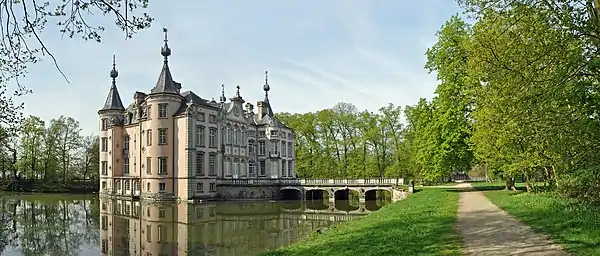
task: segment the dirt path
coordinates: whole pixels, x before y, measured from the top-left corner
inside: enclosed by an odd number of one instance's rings
[[[469,191],[465,192],[461,192],[459,204],[457,227],[465,242],[465,255],[489,256],[494,255],[548,256],[569,255],[558,246],[554,244],[544,236],[534,233],[529,227],[518,221],[508,214],[500,209],[486,198],[481,191]],[[455,185],[458,188],[471,188],[471,183],[463,183]]]

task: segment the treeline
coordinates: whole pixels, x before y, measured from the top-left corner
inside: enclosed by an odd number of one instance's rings
[[[472,22],[467,23],[458,14],[447,21],[437,33],[438,42],[427,51],[427,63],[425,68],[437,76],[439,82],[432,100],[421,99],[416,105],[405,107],[403,112],[398,106],[386,106],[376,113],[358,111],[351,104],[341,103],[330,109],[304,114],[280,114],[281,119],[297,131],[296,169],[298,174],[305,177],[416,177],[434,181],[447,178],[453,172],[470,171],[505,180],[508,188],[514,188],[515,180],[524,180],[529,190],[536,190],[535,185],[541,182],[568,195],[596,202],[600,201],[600,74],[600,7],[596,1],[590,1],[587,6],[575,1],[564,1],[462,0],[460,4]],[[405,120],[401,123],[402,113]]]
[[[301,177],[320,178],[334,178],[397,177],[405,177],[410,170],[408,163],[403,134],[403,126],[401,122],[402,112],[401,107],[390,104],[380,109],[377,113],[366,111],[358,111],[354,105],[347,103],[339,103],[333,107],[313,113],[295,114],[284,113],[277,115],[281,120],[296,131],[296,159],[295,166],[297,175]]]
[[[46,184],[68,184],[72,182],[85,180],[91,183],[97,183],[98,179],[99,149],[99,140],[97,135],[85,136],[81,134],[81,129],[78,121],[70,117],[61,116],[47,122],[36,116],[29,116],[20,121],[18,132],[4,137],[0,149],[0,177],[5,178],[18,177],[27,180],[37,180],[42,181]],[[12,164],[16,158],[16,163]]]

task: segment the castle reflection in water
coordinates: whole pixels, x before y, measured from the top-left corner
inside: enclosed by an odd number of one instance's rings
[[[282,202],[229,202],[196,204],[182,203],[159,203],[106,199],[100,198],[100,246],[101,255],[131,255],[154,256],[181,255],[253,255],[257,253],[278,248],[292,243],[317,229],[328,226],[336,222],[351,220],[362,216],[381,207],[382,203],[370,201],[366,204],[353,206],[346,202],[337,202],[333,204],[306,201]]]

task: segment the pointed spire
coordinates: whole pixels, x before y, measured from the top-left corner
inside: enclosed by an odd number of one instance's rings
[[[268,83],[268,70],[265,70],[264,75],[265,73],[265,84],[263,85],[263,89],[265,92],[265,101],[268,101],[268,93],[270,89],[270,87]]]
[[[270,91],[270,86],[268,82],[268,70],[265,70],[264,75],[265,73],[265,84],[263,85],[263,89],[265,92],[265,98],[263,102],[263,110],[262,114],[264,118],[264,116],[270,116],[271,118],[274,114],[272,110],[271,106],[269,102],[268,95],[269,89]]]
[[[116,59],[114,53],[113,56],[113,67],[110,73],[110,77],[112,78],[112,84],[107,97],[105,103],[103,107],[100,111],[111,110],[122,110],[126,109],[123,106],[116,84],[116,79],[118,76],[118,72],[116,68]]]
[[[167,30],[166,28],[163,28],[164,36],[164,44],[161,49],[161,54],[164,58],[164,64],[155,87],[151,89],[151,94],[158,93],[169,93],[178,94],[177,86],[173,80],[168,64],[168,58],[171,54],[171,50],[168,45]]]
[[[163,26],[164,40],[164,44],[162,48],[161,49],[161,54],[164,58],[164,63],[168,62],[168,56],[172,55],[171,54],[171,50],[168,45],[168,33],[167,35],[168,29],[164,27]]]
[[[240,98],[241,97],[240,94],[240,87],[238,84],[236,87],[237,91],[236,89],[236,97]]]
[[[221,85],[222,90],[221,91],[220,102],[223,103],[226,101],[224,86],[224,84]]]

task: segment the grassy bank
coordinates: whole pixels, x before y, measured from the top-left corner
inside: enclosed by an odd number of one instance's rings
[[[497,191],[489,191],[485,194],[492,202],[507,212],[531,227],[539,233],[549,235],[555,242],[560,244],[566,249],[576,255],[600,255],[600,208],[583,203],[573,199],[568,199],[554,193],[532,193]]]
[[[454,229],[459,193],[447,192],[441,189],[425,189],[400,202],[386,206],[380,210],[355,221],[345,222],[331,228],[323,234],[314,233],[304,240],[274,252],[265,253],[264,255],[308,255],[312,256],[323,255],[331,256],[366,255],[460,255],[461,241]]]

